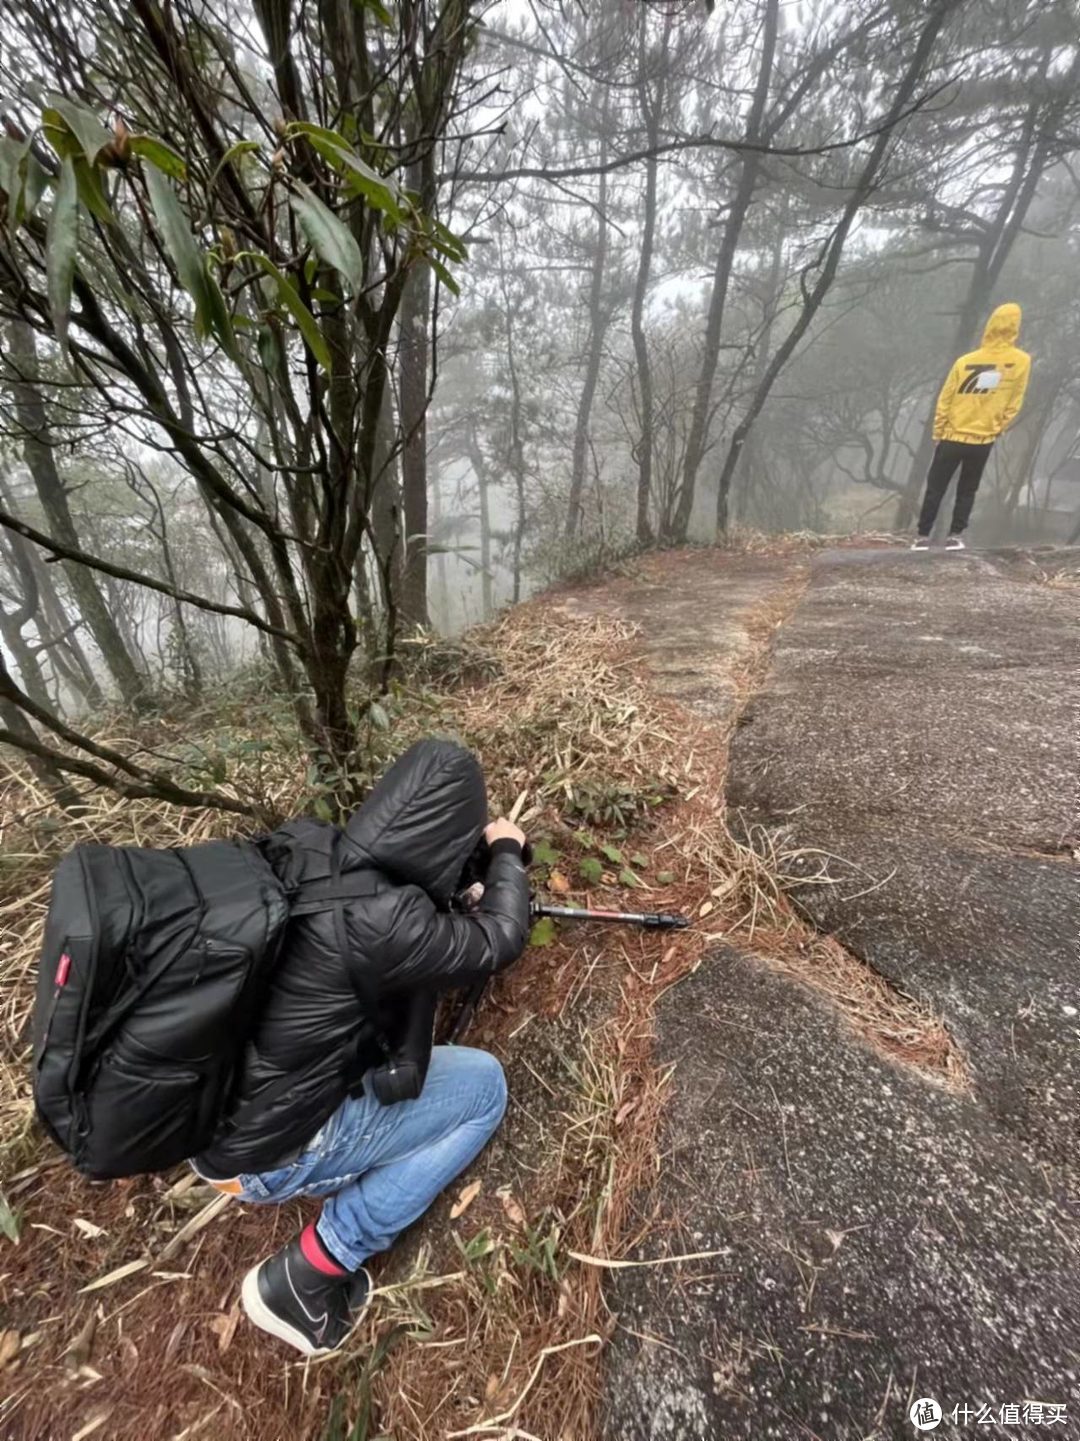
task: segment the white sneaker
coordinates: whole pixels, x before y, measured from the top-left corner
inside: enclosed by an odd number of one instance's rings
[[[919,536],[911,544],[910,549],[914,551],[921,551],[929,549],[929,538]]]
[[[947,538],[945,548],[948,550],[962,550],[966,549],[965,543],[960,535],[951,535]]]

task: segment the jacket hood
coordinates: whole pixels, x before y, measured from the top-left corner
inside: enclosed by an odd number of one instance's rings
[[[477,760],[467,749],[446,740],[424,740],[413,745],[386,771],[344,829],[348,848],[355,864],[374,866],[397,883],[420,886],[439,907],[448,905],[466,861],[479,840],[487,822],[487,799],[483,773]]]
[[[1021,307],[1015,303],[1006,303],[997,307],[992,313],[985,328],[982,341],[983,346],[995,347],[1015,344],[1019,336],[1022,316]]]

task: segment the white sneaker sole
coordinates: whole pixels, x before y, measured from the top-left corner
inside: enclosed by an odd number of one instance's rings
[[[270,1310],[262,1299],[258,1286],[257,1278],[262,1262],[251,1269],[244,1277],[241,1292],[242,1307],[250,1321],[261,1329],[295,1348],[305,1356],[311,1357],[329,1354],[330,1348],[316,1348],[303,1333]]]
[[[257,1278],[262,1262],[245,1274],[241,1290],[242,1307],[249,1320],[256,1326],[293,1347],[306,1357],[318,1357],[330,1354],[343,1346],[362,1319],[367,1309],[368,1301],[354,1314],[353,1323],[348,1333],[336,1347],[315,1347],[303,1333],[270,1310],[262,1299]],[[369,1297],[371,1285],[369,1277]]]

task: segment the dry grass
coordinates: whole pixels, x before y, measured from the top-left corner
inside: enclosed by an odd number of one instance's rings
[[[557,871],[583,899],[690,913],[695,926],[673,935],[577,928],[529,954],[495,989],[472,1038],[494,1050],[509,1068],[514,1105],[504,1134],[480,1164],[481,1191],[456,1221],[446,1199],[378,1272],[379,1293],[369,1319],[343,1357],[290,1366],[237,1316],[236,1293],[241,1271],[291,1233],[306,1209],[229,1206],[165,1262],[160,1253],[212,1194],[176,1175],[92,1188],[50,1158],[31,1131],[23,1030],[51,860],[82,836],[154,845],[190,843],[231,828],[227,819],[104,799],[74,825],[51,830],[22,776],[9,778],[3,801],[7,869],[0,968],[5,1026],[0,1102],[9,1200],[24,1212],[19,1246],[1,1241],[0,1302],[21,1349],[7,1367],[0,1417],[5,1441],[83,1435],[258,1441],[303,1437],[364,1441],[379,1435],[430,1441],[460,1435],[589,1441],[596,1434],[603,1345],[612,1328],[599,1262],[623,1259],[645,1238],[662,1250],[662,1222],[648,1211],[666,1078],[652,1058],[654,1005],[721,940],[741,945],[829,996],[866,1040],[950,1083],[959,1080],[959,1061],[941,1024],[797,918],[784,892],[789,876],[806,877],[781,838],[758,834],[739,844],[727,830],[723,798],[727,737],[651,691],[642,676],[633,629],[615,620],[568,618],[540,600],[473,636],[458,657],[427,653],[425,703],[397,717],[394,749],[431,729],[454,732],[479,752],[489,777],[493,809],[507,809],[524,792],[523,820],[558,850]],[[754,648],[738,680],[744,698],[760,681],[772,633],[797,593],[790,590],[750,619]],[[273,775],[261,759],[260,783],[286,811],[303,797],[302,770],[286,745]],[[613,841],[632,860],[633,886],[613,862],[588,891],[577,867]],[[150,1264],[90,1296],[76,1294],[88,1281],[146,1257]]]

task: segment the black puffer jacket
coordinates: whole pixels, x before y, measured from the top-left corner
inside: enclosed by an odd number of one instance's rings
[[[382,1031],[392,1039],[403,1034],[416,1005],[439,990],[465,986],[508,965],[521,954],[527,938],[529,901],[526,873],[516,844],[498,842],[491,857],[480,911],[468,916],[448,913],[447,906],[488,819],[482,770],[471,753],[447,741],[425,741],[414,746],[391,767],[344,829],[310,819],[295,820],[267,838],[262,849],[281,881],[303,902],[305,889],[330,884],[336,850],[343,886],[366,885],[370,892],[343,904],[349,954],[342,954],[330,910],[292,919],[270,991],[246,1051],[234,1096],[212,1145],[195,1160],[200,1172],[218,1179],[271,1168],[308,1141],[381,1055],[374,1041],[375,1028],[357,996],[356,968],[366,968],[359,995],[376,992]]]

